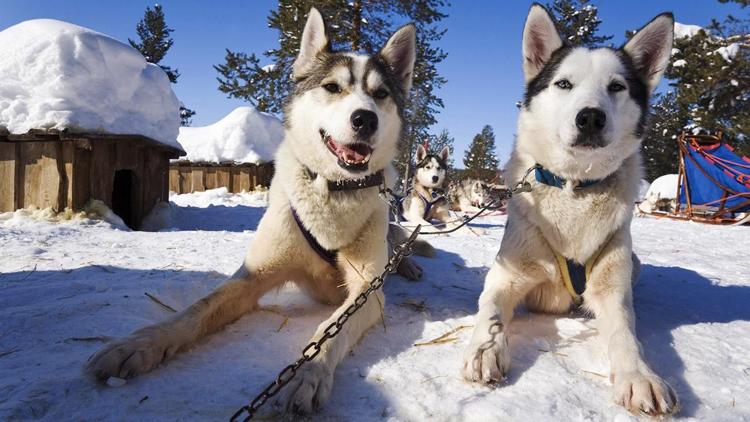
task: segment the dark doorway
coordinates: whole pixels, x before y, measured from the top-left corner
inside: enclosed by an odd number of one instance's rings
[[[133,193],[135,181],[135,176],[132,170],[119,170],[115,172],[112,196],[112,211],[119,216],[128,227],[135,230],[134,223],[134,212]]]

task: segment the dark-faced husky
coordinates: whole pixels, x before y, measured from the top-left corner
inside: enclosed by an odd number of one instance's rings
[[[560,38],[552,18],[542,6],[534,5],[530,11],[524,29],[522,47],[526,91],[518,123],[518,136],[506,174],[509,181],[518,182],[528,172],[533,191],[513,196],[508,207],[509,222],[495,262],[487,275],[475,323],[475,330],[464,358],[463,375],[471,381],[493,383],[503,380],[510,366],[508,327],[516,305],[522,300],[533,311],[565,313],[577,304],[597,317],[600,334],[608,347],[614,400],[631,411],[655,415],[671,414],[678,408],[678,401],[672,389],[647,365],[635,333],[632,285],[638,274],[639,262],[633,254],[630,227],[632,211],[641,178],[641,161],[639,149],[647,119],[649,98],[667,66],[672,46],[674,21],[671,14],[658,15],[619,49],[570,47]]]
[[[255,308],[260,296],[291,280],[317,300],[340,305],[319,328],[312,338],[319,339],[325,328],[339,317],[383,270],[388,258],[387,244],[388,218],[387,205],[377,197],[385,176],[393,183],[395,174],[390,167],[402,132],[404,103],[410,88],[415,57],[415,27],[409,24],[396,31],[377,54],[371,56],[332,51],[320,12],[311,8],[301,40],[299,55],[293,65],[294,91],[285,108],[285,137],[275,157],[276,171],[270,189],[269,206],[260,223],[243,263],[233,276],[212,293],[165,322],[140,329],[129,336],[109,344],[91,358],[87,366],[89,372],[101,380],[111,376],[128,378],[150,371],[177,352],[188,348],[202,338],[217,331]],[[351,316],[338,334],[325,343],[317,357],[302,368],[286,388],[282,403],[289,412],[308,413],[325,403],[331,392],[336,367],[368,328],[380,320],[384,298],[381,290],[357,312]]]
[[[412,179],[411,188],[403,200],[403,216],[407,221],[428,226],[433,219],[445,224],[452,218],[449,212],[448,203],[443,188],[446,183],[447,169],[447,161],[450,153],[448,147],[444,147],[438,154],[429,154],[423,146],[419,144],[415,156],[416,160],[415,173]]]

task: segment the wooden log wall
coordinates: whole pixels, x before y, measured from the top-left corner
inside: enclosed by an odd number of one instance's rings
[[[229,192],[236,193],[255,190],[257,186],[269,187],[274,171],[273,163],[253,164],[218,164],[206,163],[172,162],[169,169],[169,190],[180,194],[226,187]]]
[[[131,195],[127,202],[133,221],[133,228],[137,228],[142,220],[156,203],[168,200],[169,176],[169,159],[177,157],[180,151],[173,148],[165,147],[152,140],[138,136],[90,134],[70,135],[58,132],[32,132],[24,135],[0,135],[0,213],[28,207],[51,208],[58,211],[68,208],[81,211],[90,199],[97,199],[112,207],[113,184],[115,172],[119,170],[129,170],[132,175]]]

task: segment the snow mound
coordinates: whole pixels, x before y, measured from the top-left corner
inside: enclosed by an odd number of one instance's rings
[[[652,182],[646,194],[646,199],[654,198],[657,199],[673,199],[677,198],[677,194],[678,174],[668,174],[659,177]]]
[[[48,19],[37,19],[19,23],[0,32],[0,129],[16,134],[26,133],[31,129],[67,129],[72,131],[101,132],[117,134],[139,134],[178,148],[176,141],[180,122],[178,101],[165,74],[158,66],[148,63],[137,50],[98,32],[69,23]]]
[[[187,153],[186,159],[195,162],[222,162],[229,161],[241,163],[257,163],[271,161],[277,148],[284,136],[284,129],[280,120],[271,115],[259,112],[251,107],[239,107],[219,121],[211,125],[200,127],[180,127],[178,141]]]
[[[697,25],[693,25],[683,24],[675,21],[674,26],[674,38],[676,39],[685,37],[690,38],[694,36],[699,32],[704,30],[703,28]]]
[[[644,212],[652,212],[658,210],[663,210],[665,201],[671,203],[676,199],[678,194],[677,190],[678,178],[678,174],[668,174],[659,177],[652,182],[645,195],[642,202],[637,208]]]

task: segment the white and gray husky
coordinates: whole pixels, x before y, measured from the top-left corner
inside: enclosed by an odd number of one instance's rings
[[[653,415],[671,414],[678,408],[678,401],[672,389],[647,364],[636,336],[632,286],[639,273],[639,262],[633,253],[630,229],[632,210],[641,178],[641,161],[639,149],[647,119],[649,97],[660,80],[669,60],[673,37],[673,18],[671,14],[660,14],[640,30],[621,49],[568,47],[559,36],[552,18],[542,6],[533,5],[524,27],[522,47],[526,91],[518,122],[518,136],[508,167],[508,181],[519,181],[530,168],[531,192],[514,196],[508,206],[509,221],[499,252],[487,276],[479,304],[474,333],[464,357],[463,374],[469,380],[490,384],[503,380],[509,368],[508,327],[516,305],[525,300],[526,306],[534,311],[566,313],[577,303],[597,317],[601,338],[607,343],[614,400],[631,411]]]
[[[320,325],[313,338],[319,338],[327,326],[341,315],[383,270],[388,258],[387,240],[388,222],[387,206],[378,196],[380,185],[386,175],[390,183],[396,180],[391,166],[402,131],[404,102],[411,85],[415,54],[415,26],[407,25],[395,32],[377,54],[370,56],[332,51],[322,17],[316,9],[311,9],[301,40],[299,55],[293,65],[294,91],[285,109],[285,137],[275,157],[276,171],[270,189],[268,209],[261,220],[243,263],[233,276],[210,294],[168,320],[136,331],[129,336],[110,343],[89,360],[86,370],[97,378],[119,377],[128,378],[150,371],[179,351],[187,349],[202,338],[219,330],[255,308],[260,296],[291,280],[317,300],[340,305],[327,320]],[[337,336],[327,341],[316,358],[303,367],[286,389],[282,403],[289,412],[308,413],[326,402],[331,392],[336,367],[368,328],[380,320],[384,299],[382,291],[378,291],[360,310],[350,317]]]
[[[448,202],[444,194],[443,188],[446,183],[447,169],[447,162],[450,152],[448,147],[444,147],[438,154],[429,154],[423,146],[418,145],[415,156],[416,160],[415,173],[412,179],[411,188],[404,198],[402,204],[404,219],[410,222],[430,226],[433,219],[445,224],[452,218],[449,212]]]
[[[460,211],[466,213],[475,213],[481,210],[481,208],[488,204],[491,200],[489,189],[485,183],[478,179],[469,178],[456,182],[450,182],[447,194],[451,210],[456,211]]]

